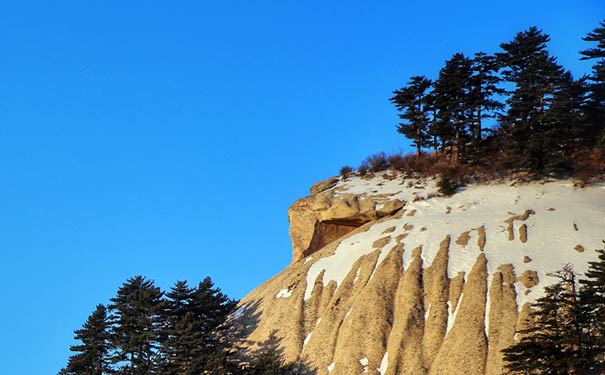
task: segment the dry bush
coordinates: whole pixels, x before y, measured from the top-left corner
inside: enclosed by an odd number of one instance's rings
[[[364,176],[366,176],[370,169],[368,163],[365,161],[363,161],[359,167],[357,169],[358,174],[363,177]]]
[[[353,169],[349,166],[343,166],[340,170],[340,175],[343,180],[347,179],[353,171]]]
[[[368,166],[370,171],[374,172],[374,173],[386,170],[390,166],[386,155],[384,152],[381,152],[368,156],[365,161]]]
[[[406,171],[406,164],[404,156],[400,153],[395,153],[397,154],[389,155],[388,158],[388,162],[390,166],[391,169],[398,171]]]
[[[472,173],[470,173],[470,168],[465,165],[453,163],[447,160],[440,160],[433,164],[429,175],[439,175],[442,180],[446,180],[457,186],[465,184]]]
[[[400,155],[402,154],[395,154],[388,157],[389,164],[392,169],[406,173],[413,174],[418,174],[425,176],[431,165],[434,162],[435,156],[423,153],[418,156],[414,154]]]
[[[576,179],[583,185],[593,180],[605,179],[605,151],[599,148],[593,148],[591,149],[581,150],[574,156],[572,178]]]
[[[497,139],[493,139],[488,143],[484,144],[482,150],[469,164],[454,163],[449,155],[439,152],[404,155],[400,153],[387,156],[384,152],[377,153],[367,157],[357,169],[358,175],[368,178],[379,172],[389,170],[402,172],[408,178],[417,178],[439,176],[445,185],[462,186],[471,182],[485,182],[513,178],[529,181],[537,177],[520,169],[517,164],[518,158],[508,150],[507,145]],[[577,151],[571,155],[563,156],[566,160],[571,160],[571,175],[565,175],[578,180],[582,185],[597,180],[605,181],[605,147],[595,147]],[[353,172],[346,166],[341,169],[341,177],[346,178]],[[397,173],[390,175],[383,174],[383,178],[396,178]],[[449,187],[444,185],[443,190],[447,192]]]

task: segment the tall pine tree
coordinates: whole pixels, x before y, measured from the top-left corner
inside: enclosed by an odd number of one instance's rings
[[[583,40],[588,42],[597,43],[594,47],[581,51],[581,60],[595,60],[590,78],[591,83],[589,86],[589,105],[588,112],[590,128],[586,137],[589,143],[596,144],[602,147],[605,146],[605,20],[600,22],[599,26],[585,36]]]
[[[556,93],[567,83],[564,69],[548,51],[547,46],[550,37],[535,27],[532,27],[526,31],[517,33],[513,41],[499,45],[505,51],[496,55],[504,68],[502,74],[506,80],[515,86],[507,100],[508,110],[503,119],[502,127],[512,161],[522,170],[538,175],[548,173],[545,158],[549,151],[545,145],[547,132],[551,129],[545,121],[546,114],[551,106]]]
[[[455,53],[445,64],[439,73],[439,77],[434,86],[434,105],[437,114],[433,132],[441,141],[441,150],[450,153],[454,162],[464,161],[466,153],[466,145],[471,139],[472,110],[473,110],[471,93],[473,89],[472,84],[472,61],[460,53]]]
[[[136,276],[127,280],[117,292],[117,296],[111,299],[112,321],[114,325],[112,340],[116,350],[113,360],[116,365],[118,374],[133,375],[149,375],[157,373],[160,360],[159,351],[163,320],[164,306],[163,293],[152,281],[140,276]]]
[[[178,281],[167,295],[168,299],[165,317],[164,335],[165,340],[162,345],[163,361],[162,368],[165,375],[192,375],[212,371],[218,374],[221,367],[229,367],[229,358],[220,336],[220,331],[226,329],[225,321],[235,305],[235,301],[231,300],[215,286],[210,278],[206,278],[195,288],[190,288],[185,281]]]
[[[166,375],[191,374],[196,373],[192,363],[194,359],[194,354],[200,346],[202,341],[202,331],[199,322],[194,318],[193,314],[190,310],[190,305],[194,290],[188,286],[186,281],[178,281],[166,295],[167,299],[166,307],[163,318],[165,322],[163,326],[162,345],[162,354],[161,373]]]
[[[561,84],[554,90],[552,103],[544,115],[542,134],[541,133],[542,146],[546,151],[543,158],[544,171],[560,175],[564,175],[572,169],[572,156],[577,152],[584,141],[588,124],[585,114],[586,102],[585,79],[574,80],[570,73],[566,71],[561,78]]]
[[[484,135],[487,131],[491,132],[491,127],[486,127],[486,120],[492,119],[492,121],[502,114],[499,112],[504,108],[504,104],[498,98],[505,94],[505,90],[499,86],[501,79],[498,75],[499,65],[495,56],[480,52],[475,54],[472,60],[472,71],[470,97],[471,114],[470,133],[472,138],[470,144],[470,148],[467,153],[469,161],[473,164],[479,162],[485,152],[484,141]]]
[[[555,275],[560,281],[545,288],[545,296],[537,299],[530,317],[529,328],[520,331],[521,339],[515,344],[503,351],[506,368],[509,374],[547,374],[556,375],[583,374],[586,367],[586,340],[584,336],[582,311],[578,298],[576,278],[571,268],[567,266]]]
[[[580,299],[586,315],[586,330],[589,336],[589,349],[590,367],[594,374],[605,374],[605,249],[595,250],[598,254],[598,261],[589,262],[589,269],[585,274],[586,278],[581,280]]]
[[[107,310],[104,305],[99,304],[83,325],[81,329],[74,331],[75,335],[75,339],[80,341],[80,344],[71,346],[70,350],[77,353],[69,358],[67,366],[61,370],[60,374],[67,375],[101,375],[111,373],[110,360],[111,349],[110,336],[110,323],[108,317]]]
[[[397,127],[397,131],[412,140],[413,144],[416,148],[416,155],[420,156],[422,148],[429,146],[429,128],[430,120],[429,91],[433,82],[424,76],[412,76],[406,87],[392,92],[395,94],[390,100],[395,106],[400,113],[398,117],[402,120]]]

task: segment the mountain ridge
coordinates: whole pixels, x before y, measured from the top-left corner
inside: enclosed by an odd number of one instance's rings
[[[439,196],[435,178],[411,179],[395,172],[386,174],[365,178],[354,176],[344,179],[332,178],[310,195],[294,203],[289,211],[293,249],[293,264],[244,297],[233,319],[241,337],[252,343],[264,341],[271,332],[276,332],[287,360],[302,358],[319,374],[502,374],[503,363],[500,351],[514,342],[516,331],[524,326],[531,302],[542,295],[542,287],[549,284],[549,274],[570,262],[578,273],[583,273],[605,235],[599,230],[605,226],[605,186],[601,184],[578,188],[569,179],[544,182],[468,185],[452,197]]]

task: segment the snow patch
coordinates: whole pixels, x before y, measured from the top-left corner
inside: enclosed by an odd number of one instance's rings
[[[381,361],[380,367],[376,370],[382,375],[383,375],[386,373],[388,366],[388,352],[385,352],[385,353]]]
[[[345,315],[344,319],[343,320],[343,321],[347,319],[350,314],[352,310],[352,308],[350,308]]]
[[[452,328],[455,322],[456,317],[463,300],[464,294],[462,293],[459,298],[456,307],[454,311],[452,311],[452,305],[449,301],[447,302],[448,308],[448,319],[447,323],[446,336]]]
[[[570,180],[560,180],[544,184],[532,183],[513,186],[505,184],[483,185],[469,185],[451,197],[436,197],[414,201],[414,197],[420,195],[426,198],[430,192],[435,191],[434,180],[404,180],[401,176],[389,181],[380,177],[365,179],[354,176],[338,184],[335,191],[369,196],[384,194],[380,199],[399,199],[407,202],[405,207],[406,213],[416,209],[415,215],[375,223],[366,232],[353,235],[346,242],[340,243],[332,255],[316,260],[307,272],[307,285],[304,296],[305,300],[311,296],[313,286],[319,274],[325,270],[323,284],[335,281],[338,287],[360,257],[376,251],[372,246],[374,241],[382,237],[384,229],[395,225],[396,230],[390,233],[392,240],[406,233],[401,242],[404,246],[404,267],[412,261],[412,250],[422,245],[423,268],[430,267],[440,247],[440,243],[448,234],[451,238],[447,275],[452,278],[462,271],[467,276],[481,253],[487,257],[489,281],[499,265],[512,264],[515,274],[520,275],[529,270],[536,271],[540,281],[539,285],[530,289],[525,288],[521,282],[516,282],[518,309],[528,302],[534,302],[536,298],[543,296],[543,287],[554,282],[547,274],[559,270],[567,263],[573,264],[575,272],[582,276],[587,269],[589,261],[596,259],[594,251],[577,252],[573,249],[579,244],[590,250],[601,248],[602,230],[605,225],[605,185],[584,187],[579,193]],[[513,222],[514,240],[509,240],[507,220],[516,215],[522,215],[527,209],[536,212],[522,222],[518,220]],[[486,240],[483,253],[479,247],[477,227],[485,226]],[[471,235],[467,245],[462,246],[455,243],[459,235],[468,231]],[[519,226],[526,223],[528,240],[524,244],[519,237]],[[388,254],[393,246],[386,246],[380,252],[376,268]],[[489,328],[489,300],[486,307],[486,333]],[[524,256],[531,258],[531,262],[523,262]],[[412,225],[413,229],[405,229],[404,224]],[[455,312],[451,312],[452,324],[455,317]],[[417,229],[427,227],[422,231]]]
[[[375,240],[380,237],[384,230],[392,225],[391,221],[387,221],[382,223],[378,223],[369,228],[367,232],[358,233],[352,236],[346,242],[341,242],[336,249],[333,255],[319,259],[310,267],[307,273],[306,288],[304,299],[306,300],[311,296],[314,284],[320,273],[324,270],[323,282],[325,286],[331,281],[335,281],[338,286],[350,271],[355,262],[361,257],[369,254],[377,250],[372,246]]]
[[[332,363],[327,367],[328,373],[331,373],[333,371],[335,364],[334,362]]]
[[[275,297],[279,299],[280,298],[289,298],[292,294],[292,290],[288,289],[282,289],[277,293]]]
[[[239,319],[243,314],[247,306],[248,305],[244,304],[241,306],[232,313],[231,316],[232,319]]]
[[[305,338],[303,344],[303,348],[307,345],[310,339],[311,339],[312,333],[309,333]]]
[[[361,271],[361,267],[360,266],[357,270],[356,276],[355,277],[353,283],[354,284],[356,283],[359,277]]]
[[[362,372],[367,373],[368,371],[368,367],[369,361],[367,357],[365,357],[361,359],[360,358],[359,362],[364,369],[364,371]]]
[[[488,276],[487,285],[485,313],[484,320],[484,328],[485,334],[489,339],[489,327],[490,322],[491,300],[490,296],[491,292],[491,287],[493,276],[494,275],[490,273]]]

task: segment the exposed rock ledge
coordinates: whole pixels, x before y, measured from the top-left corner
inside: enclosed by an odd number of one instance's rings
[[[363,195],[348,193],[345,188],[335,187],[339,180],[337,176],[315,184],[311,188],[311,195],[294,202],[288,210],[290,225],[289,231],[293,250],[293,263],[308,256],[366,223],[396,213],[406,204],[391,194],[385,193],[373,195]]]

